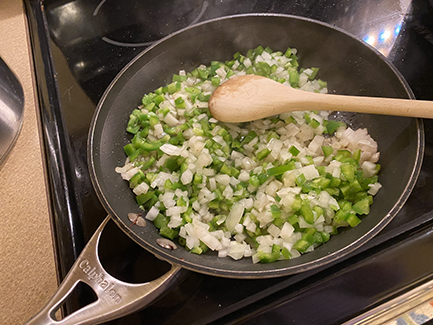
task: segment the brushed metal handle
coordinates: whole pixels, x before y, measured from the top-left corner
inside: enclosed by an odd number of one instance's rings
[[[169,271],[157,279],[152,281],[140,284],[133,284],[124,282],[117,279],[106,272],[101,263],[98,254],[98,247],[101,234],[110,217],[108,215],[91,238],[75,262],[56,292],[42,310],[25,323],[27,325],[34,325],[38,324],[51,325],[73,325],[96,324],[114,319],[128,314],[140,309],[149,304],[177,280],[178,274],[182,268],[174,263]],[[60,305],[72,291],[79,282],[83,282],[90,286],[95,292],[98,299],[90,304],[59,320],[55,319],[54,314]]]

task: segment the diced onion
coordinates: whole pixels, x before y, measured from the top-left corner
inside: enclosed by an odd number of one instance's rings
[[[240,221],[245,209],[243,205],[241,203],[237,203],[233,205],[233,206],[227,217],[226,222],[227,229],[232,232],[236,226]]]

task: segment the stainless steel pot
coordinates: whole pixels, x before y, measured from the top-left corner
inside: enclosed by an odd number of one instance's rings
[[[0,57],[0,166],[6,159],[6,158],[12,149],[19,135],[23,121],[24,105],[24,93],[21,84],[16,76],[5,62]]]

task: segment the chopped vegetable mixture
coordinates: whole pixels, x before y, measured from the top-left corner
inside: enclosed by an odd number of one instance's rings
[[[377,144],[369,135],[366,129],[353,130],[341,122],[328,119],[328,112],[313,111],[285,113],[278,116],[241,124],[222,123],[212,117],[208,109],[208,101],[212,93],[220,84],[234,76],[252,74],[266,76],[288,86],[308,91],[327,93],[326,82],[316,78],[318,68],[300,69],[295,49],[288,48],[284,53],[259,46],[244,55],[236,53],[231,61],[223,62],[212,61],[210,66],[202,65],[190,72],[181,71],[173,77],[172,83],[143,96],[141,106],[132,112],[126,130],[134,136],[124,148],[127,158],[125,166],[115,169],[129,184],[140,207],[147,212],[145,217],[153,222],[163,237],[175,240],[193,253],[202,254],[208,250],[217,251],[219,257],[230,257],[236,260],[251,256],[253,262],[270,262],[297,257],[328,241],[331,235],[337,234],[340,227],[354,227],[360,223],[362,216],[369,213],[374,196],[381,187],[377,175],[379,170]]]

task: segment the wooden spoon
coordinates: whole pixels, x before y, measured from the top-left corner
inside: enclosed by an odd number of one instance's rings
[[[309,110],[321,110],[356,112],[374,114],[394,115],[412,117],[433,118],[433,101],[428,101],[401,99],[323,94],[299,90],[287,86],[267,78],[255,75],[246,75],[232,78],[218,87],[209,100],[209,109],[215,119],[225,122],[243,122],[255,120],[287,112]]]

